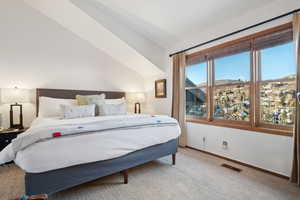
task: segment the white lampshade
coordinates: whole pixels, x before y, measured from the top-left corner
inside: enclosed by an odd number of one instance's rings
[[[132,92],[130,93],[126,93],[126,100],[130,103],[141,103],[145,102],[146,98],[145,99],[145,94],[141,92]]]
[[[5,104],[24,103],[28,103],[30,102],[30,98],[29,97],[30,91],[29,89],[11,88],[2,88],[1,91],[1,103]]]

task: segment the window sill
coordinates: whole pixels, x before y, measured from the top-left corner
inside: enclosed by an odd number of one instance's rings
[[[216,120],[218,121],[208,121],[204,119],[187,119],[186,121],[188,122],[204,124],[215,126],[217,126],[229,128],[233,128],[238,129],[251,131],[260,132],[264,133],[269,134],[279,135],[292,137],[293,136],[293,132],[288,130],[284,130],[268,128],[259,126],[255,127],[251,127],[251,125],[247,124],[242,124],[244,123],[238,124],[240,123],[234,123],[226,121]]]

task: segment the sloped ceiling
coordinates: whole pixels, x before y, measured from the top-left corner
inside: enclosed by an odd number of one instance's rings
[[[186,1],[180,0],[101,0],[24,0],[31,6],[98,48],[126,66],[136,71],[144,77],[151,77],[164,74],[163,73],[168,67],[168,54],[181,49],[186,48],[220,35],[220,29],[224,30],[224,34],[235,30],[283,13],[296,8],[300,4],[300,0],[211,0],[207,1],[195,0],[190,0]]]
[[[168,63],[166,63],[167,59],[167,53],[165,49],[151,40],[146,37],[141,33],[135,30],[134,27],[130,26],[130,21],[126,20],[123,15],[115,11],[111,8],[106,6],[100,2],[95,0],[72,0],[70,1],[88,15],[94,19],[119,38],[128,44],[129,46],[133,48],[145,57],[155,65],[164,71],[168,67]]]
[[[135,71],[144,77],[149,77],[159,75],[163,73],[162,69],[161,69],[151,62],[145,57],[136,50],[129,45],[107,29],[93,18],[88,15],[68,0],[25,0],[25,2],[42,13],[58,23],[67,29],[71,31],[97,48],[103,51],[127,67]]]
[[[129,24],[141,33],[165,48],[168,49],[180,42],[194,33],[200,33],[211,27],[221,24],[229,20],[240,16],[259,7],[265,6],[276,1],[277,0],[211,0],[207,1],[201,0],[190,0],[186,1],[182,0],[129,0],[125,1],[115,0],[93,0],[98,1],[122,15],[129,22]]]

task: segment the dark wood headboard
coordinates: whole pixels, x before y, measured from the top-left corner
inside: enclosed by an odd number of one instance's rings
[[[125,97],[125,92],[105,91],[97,91],[79,90],[75,90],[55,89],[47,89],[40,88],[36,89],[36,116],[38,116],[39,110],[39,97],[48,97],[66,99],[75,99],[76,95],[88,95],[105,94],[107,99],[115,99]]]

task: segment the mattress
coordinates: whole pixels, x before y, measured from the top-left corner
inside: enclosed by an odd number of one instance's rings
[[[180,126],[162,126],[160,127],[143,127],[132,129],[120,129],[98,132],[94,132],[90,134],[78,135],[73,135],[65,137],[61,137],[54,140],[47,140],[36,143],[18,152],[15,159],[15,163],[21,168],[28,173],[40,173],[72,166],[88,163],[116,158],[138,150],[158,144],[161,144],[177,138],[180,134]],[[52,123],[55,118],[37,118],[32,124],[31,129],[37,127],[42,124]]]

